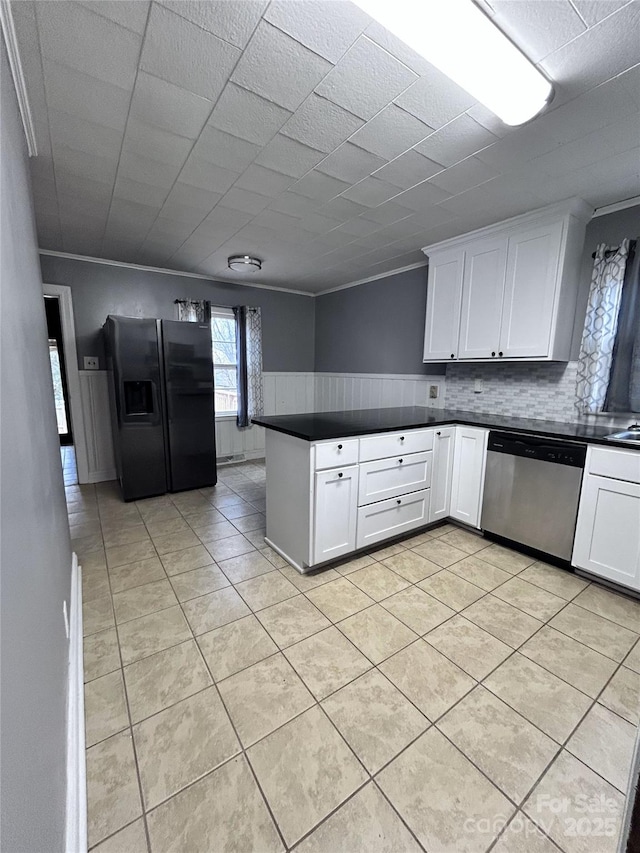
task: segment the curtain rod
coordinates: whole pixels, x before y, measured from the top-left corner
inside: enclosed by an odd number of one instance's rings
[[[607,249],[604,254],[605,254],[605,257],[614,254],[618,251],[620,247],[618,246],[611,249]],[[596,254],[595,250],[591,255],[592,259],[595,259],[596,255]]]

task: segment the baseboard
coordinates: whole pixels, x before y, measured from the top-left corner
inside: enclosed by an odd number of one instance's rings
[[[107,470],[93,472],[88,475],[84,483],[90,484],[118,479],[117,478],[117,473],[115,469],[105,469]]]
[[[82,590],[81,568],[78,563],[77,555],[73,553],[69,618],[69,658],[67,714],[67,765],[66,836],[65,847],[66,853],[87,853],[87,813],[84,698],[83,649]]]
[[[258,449],[260,450],[246,451],[227,456],[218,457],[216,461],[218,468],[224,467],[228,465],[235,465],[243,462],[265,458],[265,449]]]

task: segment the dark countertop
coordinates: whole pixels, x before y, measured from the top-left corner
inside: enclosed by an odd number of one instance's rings
[[[255,424],[308,441],[326,440],[406,429],[457,424],[541,435],[549,437],[622,447],[640,451],[640,447],[623,442],[607,440],[605,436],[621,429],[615,427],[576,423],[571,423],[422,407],[400,407],[360,410],[256,417],[252,419]]]

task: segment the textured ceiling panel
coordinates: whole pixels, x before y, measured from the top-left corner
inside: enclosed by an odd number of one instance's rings
[[[640,69],[638,47],[640,0],[484,0],[482,5],[497,24],[553,79],[555,94],[549,110],[525,126],[512,129],[347,0],[153,0],[21,0],[13,6],[39,151],[31,167],[38,232],[42,248],[203,273],[237,281],[225,262],[230,253],[255,253],[263,259],[263,270],[250,281],[316,292],[423,261],[420,246],[568,197],[580,196],[596,207],[640,193]]]

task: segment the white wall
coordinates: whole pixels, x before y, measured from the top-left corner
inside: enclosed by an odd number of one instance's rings
[[[1,636],[2,790],[0,847],[8,853],[63,851],[65,838],[66,752],[66,717],[68,646],[64,630],[63,602],[70,594],[71,553],[47,343],[47,333],[24,138],[4,44],[0,36],[1,134],[0,161],[0,277],[2,300],[0,319],[1,491],[0,495],[1,557]]]

